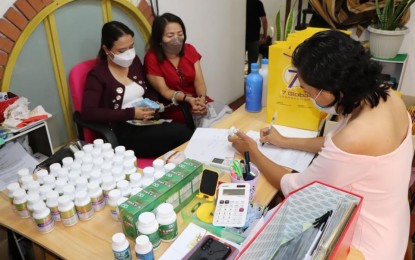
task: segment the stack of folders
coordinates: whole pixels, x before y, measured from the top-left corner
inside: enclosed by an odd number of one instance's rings
[[[287,197],[258,233],[241,251],[236,259],[297,259],[301,260],[318,259],[346,259],[348,251],[353,234],[355,225],[362,202],[362,197],[358,196],[318,182],[314,182],[304,187],[291,193]]]

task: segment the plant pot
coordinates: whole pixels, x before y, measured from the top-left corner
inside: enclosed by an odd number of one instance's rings
[[[406,26],[397,29],[393,31],[377,29],[371,26],[366,29],[370,32],[369,39],[370,52],[374,57],[382,59],[390,59],[395,57],[398,53],[403,41],[405,34],[409,32],[409,30]]]

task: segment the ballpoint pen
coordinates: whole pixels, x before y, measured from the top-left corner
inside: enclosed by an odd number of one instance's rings
[[[248,177],[250,173],[250,155],[248,151],[246,151],[245,153],[244,151],[245,163],[245,170]]]
[[[278,114],[278,112],[275,112],[271,120],[270,124],[268,128],[268,135],[271,130],[273,125],[277,118]],[[262,147],[264,144],[266,143],[262,143]]]

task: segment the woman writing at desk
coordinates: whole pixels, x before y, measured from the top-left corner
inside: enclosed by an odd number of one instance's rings
[[[175,123],[168,123],[137,126],[128,122],[132,120],[148,121],[153,119],[156,111],[147,105],[141,106],[134,105],[141,101],[148,95],[142,63],[136,55],[134,47],[134,32],[125,25],[116,21],[105,23],[102,29],[101,48],[98,55],[98,61],[94,68],[88,73],[83,99],[82,110],[82,117],[89,122],[109,124],[116,135],[120,144],[127,148],[135,151],[136,156],[145,157],[159,156],[189,140],[193,131],[181,124]]]
[[[406,250],[409,228],[409,208],[407,198],[413,152],[411,133],[411,119],[400,97],[380,81],[381,66],[369,58],[360,44],[339,31],[328,30],[316,34],[298,46],[293,54],[292,63],[297,69],[299,82],[318,108],[329,113],[340,115],[340,119],[335,128],[326,137],[308,138],[285,138],[273,128],[268,133],[268,128],[261,130],[260,142],[267,142],[278,147],[295,149],[319,154],[304,172],[292,174],[266,157],[259,151],[257,142],[241,132],[237,132],[237,137],[228,139],[239,152],[249,151],[252,160],[269,181],[286,195],[292,191],[317,180],[363,196],[364,200],[353,237],[352,246],[360,250],[367,259],[403,259]]]

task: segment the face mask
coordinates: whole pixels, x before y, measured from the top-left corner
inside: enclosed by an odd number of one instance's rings
[[[162,47],[165,53],[167,54],[178,55],[180,52],[182,48],[183,44],[183,39],[178,37],[175,37],[168,42],[164,42],[162,43]]]
[[[337,115],[337,113],[335,105],[331,106],[327,106],[323,107],[317,103],[316,99],[317,99],[322,91],[322,88],[315,98],[311,98],[310,96],[312,102],[314,103],[315,107],[319,109],[319,110],[328,114],[335,115]]]
[[[119,54],[114,54],[113,52],[114,57],[112,58],[110,57],[113,62],[118,65],[125,68],[129,67],[132,63],[136,55],[134,47],[124,52]]]

